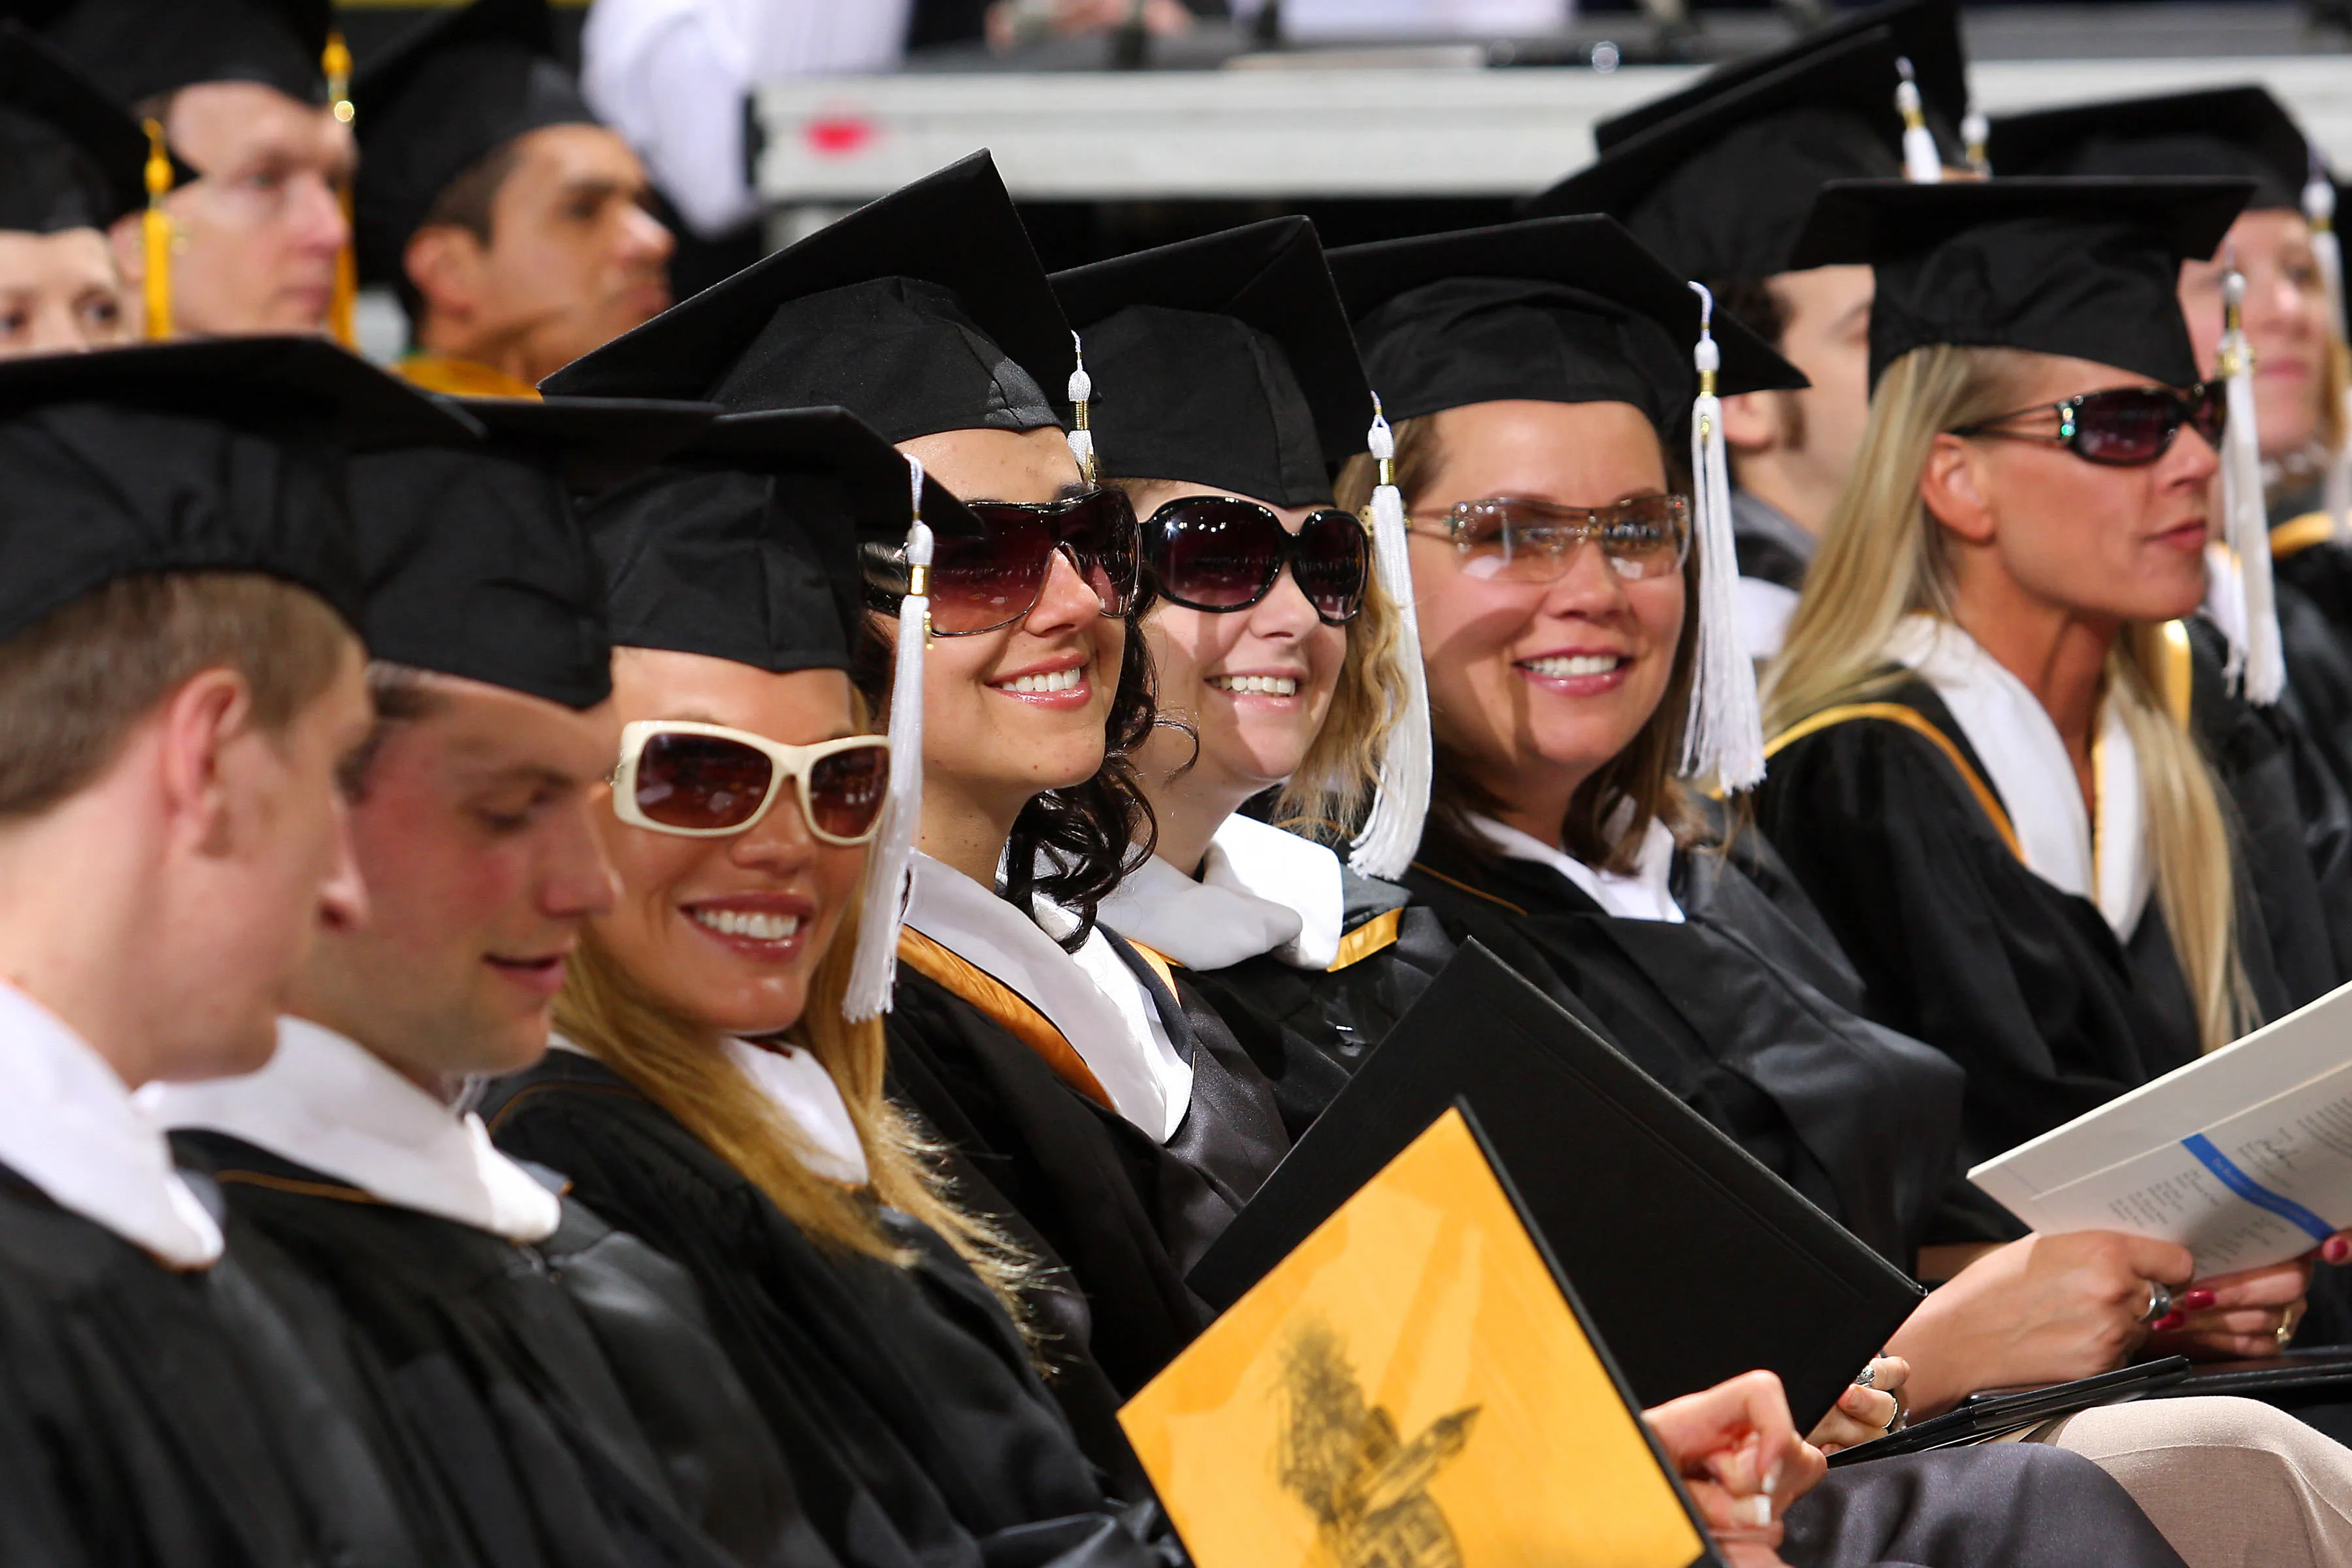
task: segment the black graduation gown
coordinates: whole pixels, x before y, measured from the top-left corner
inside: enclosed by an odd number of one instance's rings
[[[525,1247],[466,1225],[376,1201],[357,1188],[221,1132],[176,1132],[179,1155],[215,1179],[226,1197],[231,1252],[296,1331],[338,1402],[358,1420],[402,1493],[404,1510],[436,1564],[720,1567],[729,1563],[829,1568],[834,1561],[802,1518],[793,1486],[749,1401],[706,1336],[690,1288],[657,1256],[572,1203],[547,1243]]]
[[[1183,1278],[1290,1146],[1272,1085],[1213,1010],[1180,973],[1172,990],[1128,942],[1110,940],[1150,994],[1171,1040],[1194,1068],[1192,1107],[1166,1146],[1057,1077],[1055,1068],[982,1005],[902,961],[887,1025],[892,1096],[914,1110],[950,1151],[963,1206],[993,1218],[1038,1251],[1050,1271],[1064,1270],[1077,1294],[1047,1289],[1035,1296],[1040,1321],[1091,1356],[1121,1395],[1132,1395],[1204,1326],[1210,1314]]]
[[[664,1251],[697,1281],[729,1358],[788,1451],[823,1531],[845,1563],[866,1564],[1023,1563],[1066,1568],[1153,1563],[1177,1552],[1148,1489],[1132,1504],[1111,1496],[1032,1367],[1022,1338],[987,1288],[936,1233],[896,1211],[879,1211],[887,1229],[914,1257],[911,1267],[819,1248],[733,1167],[600,1061],[559,1050],[536,1068],[494,1085],[485,1109],[497,1142],[509,1152],[563,1172],[583,1200]]]
[[[2229,691],[2223,675],[2226,647],[2218,627],[2201,616],[2187,623],[2191,646],[2190,716],[2192,731],[2225,790],[2244,885],[2255,895],[2239,910],[2242,956],[2263,1017],[2275,1017],[2326,994],[2352,975],[2352,802],[2301,720],[2294,679],[2279,705],[2259,709]]]
[[[234,1259],[200,1271],[173,1272],[102,1226],[62,1209],[13,1173],[0,1167],[0,1561],[30,1568],[289,1568],[293,1565],[385,1568],[433,1563],[405,1525],[394,1489],[356,1430],[332,1405],[287,1324],[257,1293]]]
[[[1768,879],[1784,875],[1752,833],[1742,837],[1739,855],[1676,852],[1672,889],[1686,917],[1681,923],[1613,917],[1551,867],[1478,853],[1441,835],[1426,839],[1405,884],[1435,910],[1456,940],[1475,937],[1523,975],[1590,1020],[1649,1074],[1898,1267],[1910,1268],[1917,1247],[1937,1237],[1937,1219],[1957,1186],[1960,1076],[1932,1051],[1855,1014],[1860,984],[1801,900],[1774,900],[1738,862],[1744,859]]]
[[[1756,798],[1758,819],[1862,976],[1864,1011],[1883,1024],[1942,1050],[1967,1071],[1961,1160],[1971,1164],[2002,1152],[2200,1055],[2195,1006],[2175,959],[2160,910],[2152,898],[2128,943],[2119,941],[2095,904],[2051,886],[2013,855],[1959,771],[1935,741],[1895,720],[1863,717],[1832,724],[1781,746]],[[1990,794],[1982,764],[1943,701],[1925,681],[1908,680],[1873,698],[1910,708],[1946,739]]]
[[[1454,954],[1455,945],[1432,910],[1411,903],[1405,889],[1365,877],[1343,868],[1343,960],[1327,972],[1306,971],[1265,953],[1213,971],[1185,967],[1182,977],[1217,1014],[1269,1081],[1286,1131],[1295,1141],[1328,1105],[1356,1070]]]

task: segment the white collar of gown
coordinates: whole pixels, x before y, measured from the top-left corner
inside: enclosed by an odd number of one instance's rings
[[[1319,973],[1337,962],[1346,906],[1340,863],[1332,850],[1286,830],[1237,815],[1228,817],[1212,838],[1197,881],[1158,856],[1124,879],[1101,907],[1101,919],[1119,933],[1194,970],[1214,971],[1267,952],[1289,966]]]
[[[1505,857],[1549,866],[1592,898],[1607,913],[1619,918],[1682,922],[1685,916],[1672,894],[1670,883],[1676,844],[1671,830],[1654,817],[1647,826],[1632,874],[1600,871],[1522,831],[1484,816],[1472,816],[1470,824]]]
[[[2032,692],[1960,627],[1934,616],[1907,616],[1888,643],[1888,656],[1915,671],[1937,690],[1983,764],[2010,816],[2026,867],[2053,886],[2093,902],[2119,938],[2128,940],[2139,922],[2151,889],[2143,800],[2134,745],[2116,703],[2103,704],[2095,753],[2097,818],[2095,837],[2073,763],[2053,721]]]
[[[305,1019],[280,1017],[278,1052],[264,1069],[245,1077],[150,1089],[155,1112],[171,1127],[221,1131],[353,1185],[383,1203],[464,1224],[522,1244],[545,1240],[561,1223],[561,1199],[493,1145],[478,1115],[455,1110],[405,1078],[352,1038]]]
[[[1055,938],[1076,930],[1076,916],[1047,900],[1035,900],[1035,920],[1024,918],[1013,905],[950,866],[917,852],[905,923],[1014,990],[1056,1027],[1094,1075],[1118,1114],[1163,1143],[1175,1135],[1189,1107],[1193,1070],[1171,1042],[1150,994],[1097,929],[1075,954],[1063,951]]]
[[[764,1047],[730,1037],[720,1043],[725,1053],[757,1085],[801,1137],[803,1147],[797,1152],[811,1170],[834,1181],[862,1187],[871,1179],[865,1152],[835,1078],[812,1052],[786,1044]]]
[[[205,1268],[220,1258],[224,1243],[218,1226],[173,1166],[165,1135],[108,1062],[68,1025],[16,985],[0,981],[0,1161],[62,1207],[138,1246],[169,1268]]]

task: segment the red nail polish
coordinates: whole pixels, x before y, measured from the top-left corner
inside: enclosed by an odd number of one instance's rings
[[[2152,1333],[2170,1332],[2181,1327],[2185,1321],[2185,1315],[2177,1310],[2167,1314],[2149,1326]]]
[[[2179,1307],[2186,1311],[2204,1310],[2215,1305],[2217,1299],[2215,1292],[2210,1289],[2197,1288],[2186,1291],[2179,1300]]]
[[[2330,1237],[2321,1249],[2324,1259],[2329,1263],[2340,1265],[2352,1258],[2352,1241],[2339,1235]]]

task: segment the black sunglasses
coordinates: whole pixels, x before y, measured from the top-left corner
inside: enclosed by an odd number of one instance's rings
[[[936,538],[928,586],[931,631],[941,637],[977,635],[1013,625],[1036,609],[1056,553],[1067,560],[1098,599],[1104,616],[1124,616],[1134,604],[1139,573],[1138,525],[1127,495],[1114,489],[1100,489],[1051,503],[969,502],[966,507],[985,527],[982,536]],[[863,550],[867,582],[887,598],[879,606],[895,613],[898,599],[909,592],[909,574],[902,548],[869,543]]]
[[[2085,461],[2106,466],[2144,466],[2159,460],[2168,450],[2184,425],[2194,428],[2217,449],[2222,438],[2227,418],[2226,389],[2220,384],[2201,384],[2184,395],[2166,387],[2124,387],[2087,393],[2057,403],[2034,405],[1948,431],[1954,436],[2036,440],[2067,447]],[[2009,422],[2053,411],[2060,420],[2057,435],[1998,428]]]
[[[1224,613],[1249,609],[1268,597],[1286,567],[1323,625],[1348,624],[1361,609],[1370,571],[1370,544],[1363,524],[1351,513],[1331,507],[1310,511],[1295,535],[1276,512],[1259,503],[1234,497],[1190,496],[1171,500],[1156,510],[1143,528],[1144,550],[1160,594],[1176,605],[1202,612]]]

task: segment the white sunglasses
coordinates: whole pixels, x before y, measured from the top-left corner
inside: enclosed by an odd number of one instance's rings
[[[720,837],[747,832],[766,816],[789,779],[795,786],[802,816],[814,837],[845,847],[866,843],[877,829],[888,787],[889,745],[881,735],[851,736],[805,746],[784,745],[760,735],[723,726],[680,721],[639,721],[624,726],[619,762],[611,776],[615,813],[623,822],[652,831],[688,837]]]

